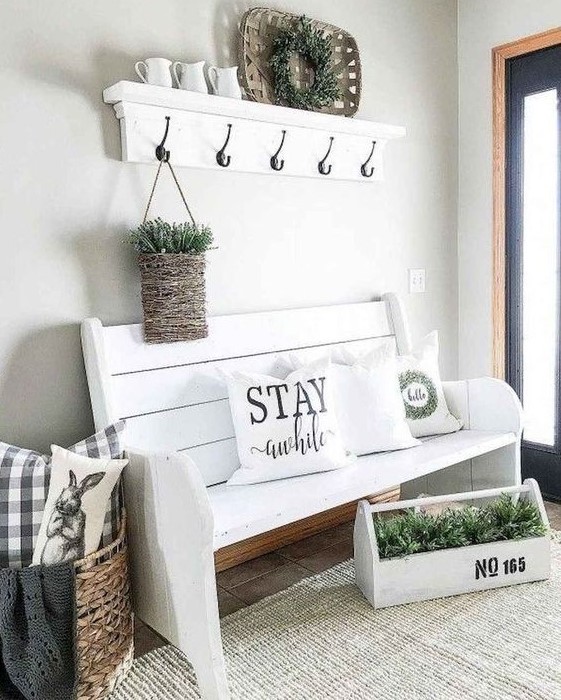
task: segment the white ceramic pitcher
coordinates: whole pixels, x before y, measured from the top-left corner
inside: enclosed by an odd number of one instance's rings
[[[204,70],[205,60],[190,64],[177,61],[172,64],[172,71],[178,87],[181,89],[203,93],[208,93],[208,88],[204,74]]]
[[[172,87],[172,78],[170,70],[172,62],[165,58],[155,57],[153,58],[148,58],[143,61],[138,61],[135,65],[135,71],[144,83],[166,87]],[[141,69],[142,66],[144,70],[144,75]]]
[[[238,70],[237,66],[222,68],[210,66],[208,72],[209,79],[215,94],[225,97],[240,99],[242,98],[242,92],[238,80],[237,74]]]

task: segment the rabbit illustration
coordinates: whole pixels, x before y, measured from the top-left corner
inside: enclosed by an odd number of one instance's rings
[[[85,550],[85,534],[86,516],[81,507],[84,493],[98,485],[106,474],[102,472],[87,475],[78,486],[74,472],[69,470],[69,485],[62,490],[55,504],[49,520],[46,533],[47,537],[41,556],[41,563],[47,566],[83,558]]]

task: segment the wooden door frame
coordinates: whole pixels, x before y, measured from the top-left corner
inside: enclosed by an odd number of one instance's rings
[[[504,380],[506,372],[506,87],[506,64],[509,59],[561,44],[561,27],[496,47],[492,52],[493,74],[493,251],[492,325],[493,329],[492,366],[494,376]]]

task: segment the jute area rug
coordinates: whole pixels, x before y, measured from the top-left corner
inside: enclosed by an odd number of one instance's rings
[[[355,586],[352,562],[344,563],[225,618],[221,627],[233,700],[368,700],[373,699],[396,700],[561,700],[561,544],[552,541],[552,578],[548,581],[374,611]],[[185,657],[170,645],[152,652],[136,661],[130,674],[112,696],[112,700],[192,700],[200,697],[193,672]]]

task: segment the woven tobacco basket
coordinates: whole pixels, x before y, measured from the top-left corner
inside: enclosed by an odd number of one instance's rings
[[[76,579],[76,614],[77,700],[100,700],[107,697],[124,677],[132,665],[134,648],[133,611],[131,603],[127,559],[126,516],[123,515],[119,535],[113,543],[75,563]]]
[[[240,26],[241,38],[239,53],[240,77],[244,88],[248,96],[255,101],[268,104],[278,104],[274,87],[274,78],[269,62],[272,54],[273,42],[284,27],[295,25],[301,16],[267,8],[252,8],[243,15]],[[361,65],[359,51],[356,41],[352,35],[336,26],[312,19],[311,24],[313,28],[318,29],[325,35],[330,37],[332,45],[332,62],[342,96],[331,105],[316,111],[350,117],[357,112],[361,95]],[[311,87],[314,79],[313,72],[307,62],[295,56],[291,61],[292,71],[297,88]]]
[[[205,255],[173,254],[141,254],[138,258],[142,284],[141,294],[144,313],[144,329],[146,343],[161,343],[200,339],[208,336],[206,317],[206,295],[205,278],[206,260]]]
[[[144,317],[144,334],[146,343],[164,343],[202,339],[208,336],[208,328],[206,318],[206,288],[205,281],[206,259],[205,254],[169,253],[141,253],[138,257],[138,263],[141,273],[141,294]],[[193,216],[171,164],[168,155],[159,165],[143,219],[146,222],[163,163],[168,166],[191,221],[195,224]]]

